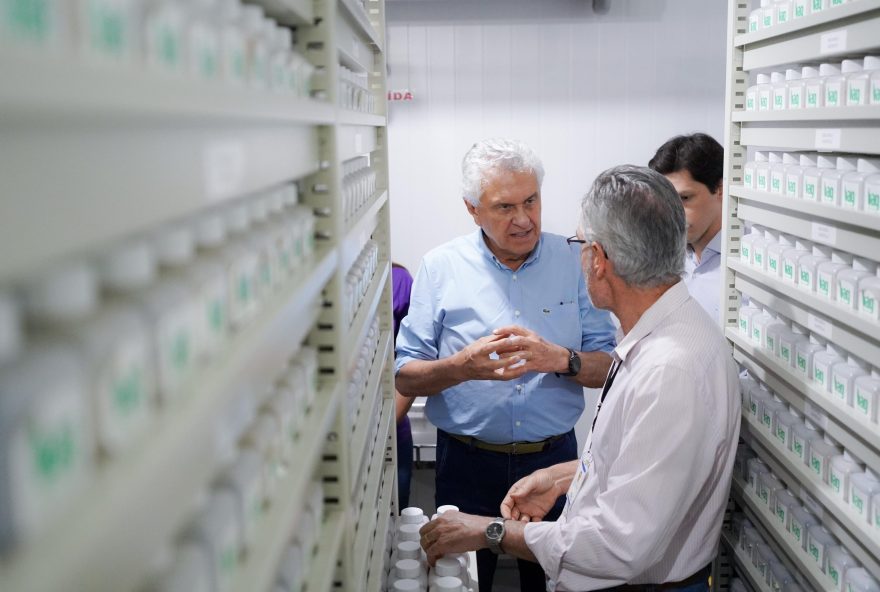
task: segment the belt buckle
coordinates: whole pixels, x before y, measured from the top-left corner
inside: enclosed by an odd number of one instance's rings
[[[510,454],[516,455],[517,453],[517,442],[512,442],[511,445]]]

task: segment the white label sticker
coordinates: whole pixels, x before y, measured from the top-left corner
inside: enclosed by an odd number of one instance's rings
[[[846,51],[847,41],[847,33],[846,29],[841,29],[823,34],[820,38],[820,55],[843,52]]]
[[[363,146],[363,139],[361,134],[360,133],[356,133],[354,138],[355,142],[355,152],[359,154],[362,152]]]
[[[829,340],[833,340],[833,327],[831,323],[813,314],[808,314],[808,328],[813,332]]]
[[[836,244],[836,228],[831,226],[830,226],[814,222],[811,225],[811,236],[812,240],[833,246]]]
[[[246,163],[246,154],[242,144],[234,141],[212,143],[206,146],[204,152],[205,188],[208,199],[215,200],[230,197],[241,192],[245,175]]]
[[[806,488],[802,488],[800,497],[809,511],[814,514],[821,521],[824,515],[824,509],[811,495]]]
[[[841,128],[828,128],[826,129],[817,129],[815,133],[815,149],[821,151],[832,151],[840,149],[841,137]]]
[[[826,414],[819,408],[809,402],[804,402],[804,413],[812,422],[823,430],[827,429],[828,419]]]

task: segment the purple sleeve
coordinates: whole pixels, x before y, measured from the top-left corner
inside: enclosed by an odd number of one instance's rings
[[[394,336],[396,340],[400,323],[408,313],[410,302],[410,295],[413,282],[413,279],[409,272],[403,267],[394,266],[392,269],[392,289],[393,311],[393,322]]]

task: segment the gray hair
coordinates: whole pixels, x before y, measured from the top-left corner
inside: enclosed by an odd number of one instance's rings
[[[520,141],[501,138],[494,138],[481,141],[473,145],[465,155],[462,164],[463,186],[463,198],[473,205],[478,206],[484,188],[491,173],[497,170],[503,170],[513,172],[529,172],[535,175],[539,190],[541,186],[544,174],[544,169],[541,161],[532,149]]]
[[[683,274],[687,239],[685,215],[678,193],[664,176],[646,167],[624,165],[609,169],[599,175],[582,201],[581,228],[588,239],[598,242],[614,265],[615,273],[625,282],[633,287],[648,288],[672,284]]]

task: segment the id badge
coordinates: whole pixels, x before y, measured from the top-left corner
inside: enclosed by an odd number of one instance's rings
[[[572,505],[589,476],[593,461],[591,452],[588,448],[578,462],[577,470],[567,493],[566,494],[566,502],[563,514],[567,517]]]

